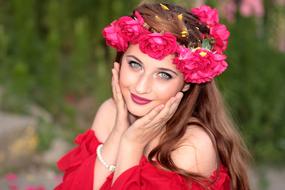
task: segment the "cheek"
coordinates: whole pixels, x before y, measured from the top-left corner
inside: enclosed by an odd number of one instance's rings
[[[160,101],[160,103],[164,103],[168,101],[169,99],[177,94],[177,92],[181,91],[182,85],[179,81],[173,81],[173,83],[169,83],[164,85],[158,84],[156,85],[154,89],[155,89],[157,97]]]
[[[122,65],[122,67],[120,71],[120,74],[119,83],[121,87],[121,88],[125,88],[133,84],[136,79],[135,75],[132,74],[125,65]]]

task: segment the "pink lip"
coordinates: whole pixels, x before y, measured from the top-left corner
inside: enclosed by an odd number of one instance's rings
[[[131,97],[134,102],[140,105],[143,105],[148,103],[152,101],[135,95],[131,93]]]

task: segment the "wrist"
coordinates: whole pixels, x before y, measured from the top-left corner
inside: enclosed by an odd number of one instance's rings
[[[138,152],[143,152],[144,149],[146,145],[144,144],[146,143],[141,143],[134,141],[132,141],[127,138],[123,135],[123,137],[121,139],[120,143],[120,147],[121,147],[125,150],[133,151]]]
[[[123,136],[123,135],[125,131],[124,129],[119,128],[118,129],[115,125],[111,132],[111,134],[115,135],[116,136],[121,136],[119,137]]]
[[[112,164],[108,164],[105,160],[102,155],[102,152],[103,144],[101,144],[97,147],[96,151],[97,155],[97,158],[101,163],[108,171],[113,172],[115,171],[116,166]]]
[[[113,128],[114,131],[121,134],[123,133],[128,129],[129,125],[123,122],[122,123],[120,122],[116,122],[115,126]]]
[[[121,138],[121,142],[125,145],[123,146],[130,146],[130,148],[144,149],[144,147],[149,143],[146,140],[139,135],[134,132],[130,130],[127,130],[123,135]]]

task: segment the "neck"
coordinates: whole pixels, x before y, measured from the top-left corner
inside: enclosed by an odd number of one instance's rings
[[[134,123],[136,120],[140,118],[141,117],[137,116],[134,115],[129,112],[128,111],[129,115],[128,113],[128,118],[130,125]]]

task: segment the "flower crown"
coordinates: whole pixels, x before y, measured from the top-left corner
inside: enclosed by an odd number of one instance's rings
[[[141,51],[153,58],[161,60],[166,56],[170,54],[174,54],[176,55],[173,61],[176,66],[183,74],[185,82],[196,83],[204,83],[210,81],[215,77],[225,71],[228,65],[226,61],[226,55],[223,54],[227,47],[229,34],[230,34],[225,25],[219,23],[219,19],[217,10],[205,5],[198,8],[191,9],[191,13],[197,16],[201,22],[209,27],[209,35],[203,35],[202,47],[193,48],[189,48],[179,44],[176,39],[176,38],[172,33],[168,32],[159,33],[155,31],[150,31],[150,27],[144,21],[143,17],[136,10],[135,14],[135,18],[128,16],[124,16],[114,21],[108,26],[104,28],[103,35],[106,40],[107,45],[114,47],[119,52],[125,52],[130,44],[138,44]],[[188,34],[187,28],[185,26],[180,35],[185,38]],[[166,6],[161,4],[162,8],[167,11],[170,10]],[[183,14],[178,15],[178,19],[182,22]]]

